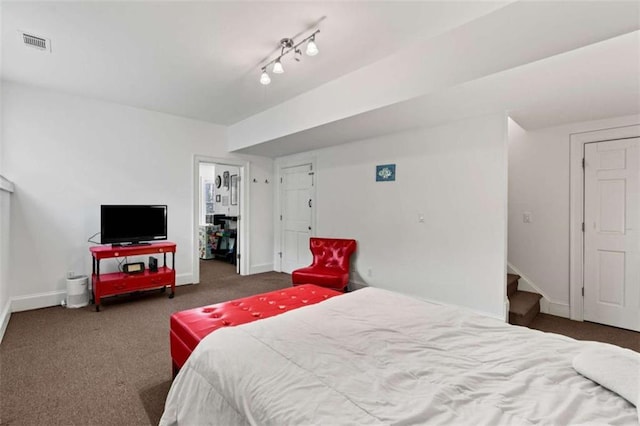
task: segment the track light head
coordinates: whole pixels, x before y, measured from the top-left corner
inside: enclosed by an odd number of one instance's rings
[[[262,68],[262,73],[260,79],[260,83],[264,85],[266,85],[270,84],[271,80],[267,72],[266,71],[266,67],[264,68]]]
[[[284,67],[282,66],[282,62],[280,62],[280,58],[278,58],[278,60],[273,64],[273,68],[272,70],[274,74],[282,74],[284,71]]]
[[[315,35],[313,35],[307,44],[306,53],[309,56],[314,56],[318,54],[319,50],[315,42]]]
[[[281,74],[284,73],[284,69],[281,62],[281,58],[278,58],[274,64],[272,69],[273,73],[277,74]]]

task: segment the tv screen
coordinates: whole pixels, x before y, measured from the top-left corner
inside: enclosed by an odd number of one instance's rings
[[[162,240],[167,240],[167,205],[101,205],[101,244],[108,244],[137,243],[149,241]]]

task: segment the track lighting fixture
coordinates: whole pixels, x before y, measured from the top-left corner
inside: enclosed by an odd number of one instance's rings
[[[284,68],[282,64],[282,58],[289,53],[293,51],[294,53],[294,58],[298,63],[302,58],[302,50],[298,47],[307,42],[307,44],[305,52],[307,56],[316,56],[319,52],[318,48],[315,42],[315,36],[321,31],[316,29],[313,33],[300,41],[296,43],[292,38],[283,38],[280,42],[281,51],[279,56],[271,60],[261,67],[260,83],[264,85],[270,84],[271,79],[267,71],[268,66],[272,65],[272,72],[275,74],[280,74],[284,73]]]

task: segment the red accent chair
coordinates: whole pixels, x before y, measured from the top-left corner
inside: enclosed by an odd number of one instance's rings
[[[323,287],[344,291],[348,284],[349,279],[350,257],[355,251],[357,247],[356,241],[352,239],[310,238],[310,249],[313,255],[313,263],[307,267],[292,271],[292,281],[294,286],[308,283]]]

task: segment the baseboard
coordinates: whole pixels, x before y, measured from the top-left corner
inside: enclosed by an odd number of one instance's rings
[[[532,280],[530,279],[519,270],[515,267],[512,264],[508,263],[508,272],[514,274],[521,276],[518,282],[518,290],[538,293],[542,295],[544,299],[549,299],[545,293],[538,286],[534,284]]]
[[[0,312],[0,345],[4,335],[10,319],[11,315],[11,303],[9,299],[5,304],[5,305]]]
[[[570,305],[556,302],[553,302],[543,298],[540,301],[540,312],[543,313],[552,315],[566,318],[570,318]]]
[[[49,292],[15,297],[11,298],[10,309],[11,312],[17,312],[44,308],[61,305],[67,294],[66,290],[60,290]],[[187,285],[193,283],[193,275],[189,273],[185,274],[176,275],[176,286]]]
[[[274,271],[274,267],[273,263],[267,263],[263,264],[255,265],[250,266],[248,275],[250,275]]]
[[[507,263],[508,271],[520,276],[518,283],[518,290],[534,292],[542,295],[542,299],[540,301],[540,312],[549,314],[566,318],[570,318],[570,306],[566,303],[557,301],[552,299],[543,291],[530,279],[510,263]]]
[[[349,291],[353,291],[361,289],[370,286],[364,282],[355,280],[353,280],[348,283],[348,287]]]
[[[62,290],[35,294],[24,296],[20,296],[11,298],[11,312],[17,312],[43,308],[55,306],[59,306],[66,296],[66,291]]]
[[[455,303],[445,302],[426,297],[414,295],[409,294],[410,297],[413,297],[423,301],[437,305],[446,306],[458,309],[465,311],[472,312],[479,315],[496,319],[500,321],[505,321],[504,314],[498,314],[489,312],[482,310],[477,309],[467,306]],[[507,318],[508,316],[508,302],[507,304]]]
[[[505,297],[504,304],[504,318],[503,320],[508,323],[509,322],[509,318],[510,302],[508,298],[509,297]]]

